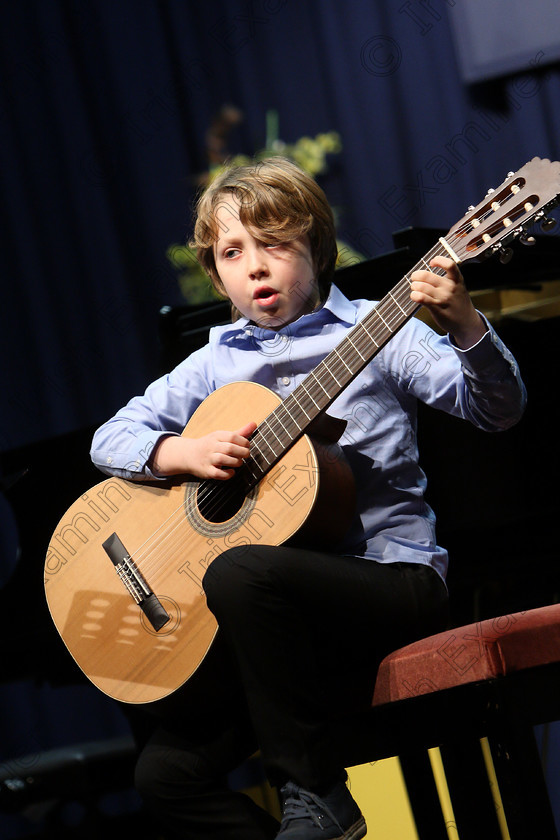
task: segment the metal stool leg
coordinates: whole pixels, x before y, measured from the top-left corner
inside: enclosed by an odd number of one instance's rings
[[[417,830],[420,840],[448,840],[448,835],[434,778],[427,750],[419,750],[413,752],[400,754],[399,758]]]

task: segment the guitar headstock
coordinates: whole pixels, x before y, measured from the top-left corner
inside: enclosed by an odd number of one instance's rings
[[[527,229],[540,220],[545,227],[555,223],[547,218],[546,213],[560,202],[560,162],[535,157],[515,173],[510,173],[500,186],[488,192],[485,198],[475,207],[471,207],[463,218],[452,227],[445,238],[460,261],[479,260],[499,251],[507,262],[509,255],[504,246],[512,239],[525,236]]]

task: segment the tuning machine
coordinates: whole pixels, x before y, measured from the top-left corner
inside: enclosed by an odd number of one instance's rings
[[[555,228],[558,222],[554,219],[546,216],[545,215],[540,223],[541,230],[544,232],[548,232]]]
[[[541,210],[535,217],[535,221],[538,222],[540,227],[543,232],[548,232],[552,230],[557,224],[556,220],[552,218],[545,215],[545,211]]]
[[[493,253],[497,254],[499,259],[502,264],[506,264],[509,263],[513,256],[513,249],[510,247],[506,247],[502,244],[495,244],[492,249]]]

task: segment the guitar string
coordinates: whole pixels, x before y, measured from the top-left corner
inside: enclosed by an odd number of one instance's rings
[[[172,512],[164,523],[140,546],[136,548],[133,557],[136,561],[138,566],[142,562],[142,572],[153,569],[148,556],[152,548],[149,543],[157,540],[155,547],[161,553],[161,544],[167,540],[171,551],[175,550],[176,541],[171,543],[175,531],[185,524],[186,520],[184,502]],[[200,498],[202,493],[202,501],[204,501],[204,492],[206,487],[207,494],[211,492],[213,488],[216,492],[217,500],[207,513],[207,518],[211,520],[217,518],[221,508],[230,504],[238,490],[234,489],[228,494],[229,481],[202,480],[199,484],[199,496],[198,503],[201,504]],[[186,554],[187,545],[183,544],[182,548]],[[192,536],[198,541],[198,533]]]
[[[278,416],[280,411],[283,410],[283,403],[270,415],[274,420],[274,417],[283,429],[279,429],[280,434],[277,434],[275,428],[267,418],[260,426],[270,428],[275,436],[283,446],[282,435],[282,431],[286,431],[284,425]],[[408,288],[405,289],[404,284],[399,284],[396,289],[389,293],[389,294],[397,304],[398,307],[403,311],[401,303],[406,303],[409,302],[403,298],[408,298]],[[278,454],[270,443],[266,439],[266,435],[263,430],[262,435],[266,444],[274,455],[274,461],[278,456]],[[428,268],[427,260],[434,256],[434,251],[438,251],[436,245],[433,250],[422,260],[420,262],[424,263],[425,267]],[[473,231],[472,220],[472,215],[471,219],[462,226],[458,228],[458,231],[469,228]],[[326,369],[330,375],[334,375],[335,380],[338,384],[339,378],[336,373],[332,374],[333,368],[333,364]],[[258,453],[262,455],[263,454],[259,449],[258,440],[252,440],[252,449],[256,448]],[[209,489],[204,494],[204,487],[201,491],[201,497],[204,501],[204,496],[209,494],[213,491],[211,485],[208,485]],[[409,283],[412,271],[404,277]],[[342,364],[347,367],[345,358],[341,355]],[[288,410],[288,415],[293,423],[293,419]],[[392,329],[392,323],[387,323],[388,327]],[[212,512],[214,516],[218,511],[217,509]],[[495,212],[495,210],[490,210],[487,214]],[[320,379],[318,383],[322,386]],[[265,455],[264,457],[267,462],[268,460]],[[454,239],[459,239],[456,235]],[[226,499],[227,504],[230,500]],[[218,504],[220,504],[220,500],[218,500]]]
[[[175,529],[184,519],[183,505],[175,512],[181,517],[177,523],[173,523],[173,514],[167,519],[167,533],[163,533],[163,528],[159,528],[159,534],[153,534],[154,538],[158,537],[159,546],[157,547],[161,550],[161,543],[167,539],[168,545],[168,550],[172,551],[175,550],[176,540],[171,541]],[[210,514],[210,518],[215,517],[219,510],[220,505],[224,503],[223,499],[219,497],[213,509]],[[136,549],[135,555],[139,564],[143,559],[141,549]],[[392,327],[388,313],[385,313],[386,316],[385,321]],[[143,565],[143,570],[152,567],[147,561]],[[403,294],[406,294],[402,288],[400,291],[400,297],[403,301]],[[188,549],[188,545],[183,545],[183,549],[186,553]],[[220,493],[224,492],[220,483],[219,487]],[[338,379],[341,377],[335,374],[335,378]],[[397,296],[394,290],[392,295]],[[229,501],[226,496],[226,504]]]
[[[337,385],[346,379],[348,373],[355,376],[356,359],[363,361],[364,357],[360,350],[365,350],[369,358],[369,349],[372,339],[367,330],[362,327],[361,334],[357,331],[348,335],[331,353],[331,363],[327,365],[324,360],[315,370],[314,374],[321,388],[328,390],[329,384],[325,379],[321,379],[322,373],[326,372],[328,376],[334,379]],[[391,335],[394,331],[394,318],[400,323],[402,314],[406,317],[414,313],[409,303],[409,288],[401,281],[388,295],[385,301],[385,306],[390,305],[389,297],[401,312],[383,309],[383,302],[372,311],[377,314]],[[278,413],[283,410],[283,403],[273,415],[279,424],[283,425]],[[282,429],[277,430],[273,427],[273,432],[277,437],[281,437]],[[431,258],[435,253],[427,254],[427,259]],[[428,266],[425,260],[423,265]],[[360,344],[360,335],[363,340]],[[408,306],[411,310],[406,312]]]
[[[207,496],[214,491],[217,498],[215,503],[208,511],[208,519],[217,518],[221,507],[231,504],[232,499],[238,492],[237,488],[232,488],[228,494],[229,480],[224,482],[211,480],[203,480],[199,482],[198,499],[199,505],[206,503]],[[150,550],[149,542],[158,539],[158,544],[172,536],[174,529],[179,526],[185,520],[184,501],[151,536],[145,540],[143,544],[135,549],[134,556],[139,564]],[[251,447],[259,449],[258,439]],[[262,472],[254,460],[252,459],[259,472]],[[147,561],[144,568],[149,568]],[[163,532],[167,528],[167,533]],[[176,523],[173,521],[177,518]]]
[[[468,253],[467,249],[460,240],[463,235],[463,231],[473,231],[475,228],[472,223],[474,212],[465,223],[458,228],[456,232],[448,234],[448,237],[452,236],[456,241],[456,252]],[[333,378],[338,386],[341,379],[345,380],[345,371],[340,369],[340,364],[337,369],[336,364],[318,366],[318,371],[315,375],[319,383],[320,387],[324,388],[323,383],[319,378],[321,371],[326,369],[327,373]],[[286,411],[283,403],[272,413],[271,417],[283,428],[278,428],[278,433],[267,417],[262,425],[271,429],[274,435],[282,445],[283,431],[286,431],[279,414],[282,410]],[[401,303],[407,305],[409,296],[407,287],[403,284],[399,284],[389,295],[401,310],[404,315],[404,309]],[[426,268],[431,268],[428,264],[428,259],[431,259],[437,251],[437,245],[417,265],[423,263]],[[338,354],[344,368],[349,369],[343,354],[346,345],[344,345],[341,350],[340,346],[334,351]],[[497,202],[499,206],[509,200],[513,194],[510,187],[510,193],[498,203],[494,198],[494,206]],[[496,213],[496,207],[488,206],[484,215],[488,216]],[[274,447],[266,440],[266,436],[263,431],[265,441],[276,458],[278,454],[275,452]],[[377,308],[381,318],[385,322],[384,315],[380,313],[388,314],[382,308]],[[393,330],[393,326],[389,320],[386,324],[392,334]],[[410,274],[416,269],[412,269],[404,279],[410,283]],[[436,273],[445,274],[445,270],[436,268]],[[446,248],[441,253],[445,256]],[[289,418],[293,421],[293,419],[288,411]],[[359,348],[355,348],[360,356]],[[353,345],[352,339],[349,344]],[[480,215],[478,218],[480,223]]]
[[[402,310],[401,302],[406,304],[408,297],[408,284],[401,282],[390,294]],[[164,539],[170,540],[176,527],[173,522],[173,514],[168,518],[167,525],[168,527],[167,534],[162,534],[162,527],[159,534],[153,534],[154,537],[158,536],[159,547],[161,550],[161,544]],[[390,329],[394,327],[394,319],[398,314],[396,312],[394,317],[390,312],[384,311],[383,323]],[[215,506],[211,513],[211,517],[216,515],[219,511],[219,506],[224,503],[223,498],[218,498]],[[180,517],[177,526],[184,520],[183,504],[176,512]],[[427,259],[431,258],[437,251],[437,246],[427,255]],[[137,550],[135,555],[139,562],[143,559],[139,550]],[[176,542],[174,541],[175,544],[169,544],[168,550],[174,551]],[[183,545],[183,550],[187,553],[188,545]],[[334,373],[337,380],[341,377],[337,370],[338,376]],[[148,569],[148,564],[144,562],[144,568]],[[223,492],[221,482],[219,486],[221,492]],[[226,498],[226,504],[230,501]],[[205,485],[211,488],[210,484]],[[406,281],[409,282],[407,275]],[[345,365],[346,370],[349,367]]]
[[[409,294],[410,276],[416,268],[415,266],[403,279],[389,294],[389,297],[394,300],[398,307],[404,312],[403,306],[409,305]],[[181,522],[185,521],[183,506],[182,504],[168,519],[168,524],[171,523],[171,531],[168,531],[168,536],[173,534],[173,532]],[[382,322],[391,330],[394,326],[391,319],[393,315],[397,316],[399,314],[390,310],[382,310],[384,313],[381,317]],[[424,258],[420,262],[425,264],[427,267],[427,260],[434,256],[437,251],[437,246],[435,246],[433,250]],[[207,492],[211,492],[213,483],[212,481],[201,482],[202,488],[202,492],[204,492],[204,487],[209,488]],[[219,510],[219,506],[223,504],[224,498],[218,498],[216,503],[217,507],[214,508],[212,515],[215,515]],[[177,525],[173,525],[172,521],[175,514],[179,515],[180,519]],[[338,381],[340,377],[340,371],[338,368],[334,374],[335,381]],[[152,536],[153,538],[160,536],[158,548],[161,548],[162,537],[156,532]],[[348,370],[348,366],[341,355],[340,361],[342,364],[344,369]],[[183,542],[181,546],[183,552],[186,554],[188,546]],[[332,365],[331,365],[325,369],[332,376]],[[175,546],[179,544],[175,538],[174,543],[171,547],[171,550],[175,550]],[[387,298],[380,302],[386,306],[390,302]],[[373,314],[378,314],[379,307],[375,307],[372,311]],[[368,331],[365,331],[368,336],[368,347],[371,345],[370,338]],[[354,333],[354,339],[358,342],[360,337]],[[220,490],[225,486],[221,483],[213,486],[219,486]],[[272,414],[273,417],[277,411],[281,406],[281,404]],[[458,242],[457,251],[461,250]],[[341,353],[340,346],[336,349]],[[230,503],[226,496],[225,502]],[[440,270],[443,274],[445,273],[441,268]],[[151,538],[150,538],[145,542],[148,543]],[[138,551],[135,556],[138,557]],[[159,532],[163,529],[160,527]],[[320,385],[324,388],[321,382]],[[443,255],[444,251],[441,252]]]
[[[390,309],[387,313],[386,308],[390,297],[404,315],[410,300],[409,293],[410,277],[420,264],[424,264],[426,268],[430,268],[428,261],[437,255],[445,255],[445,248],[438,252],[437,244],[405,276],[389,294],[380,302],[385,308],[376,312],[377,307],[370,311],[379,315],[383,323],[392,336],[394,328],[394,321],[400,322],[401,318],[398,313]],[[369,341],[363,342],[360,346],[360,333],[355,333],[350,341],[341,349],[336,347],[339,357],[338,364],[335,358],[330,365],[322,368],[337,382],[345,379],[341,374],[350,371],[345,358],[341,354],[352,346],[363,360],[360,348],[365,349],[365,342],[370,346],[372,338],[368,335]],[[176,531],[179,524],[185,521],[184,506],[182,503],[168,518],[165,523],[156,530],[136,551],[134,556],[139,562],[143,559],[142,551],[152,539],[158,538],[158,549],[165,538],[161,534],[162,529],[171,524],[171,530],[167,535],[167,540]],[[209,517],[216,518],[219,513],[221,505],[230,504],[238,489],[232,489],[229,499],[220,497],[220,493],[224,493],[221,487],[222,483],[216,484],[204,480],[199,486],[200,497],[204,502],[207,496],[212,494],[213,489],[219,486],[220,492],[214,506],[209,512]],[[472,217],[459,227],[453,235],[455,253],[460,257],[460,252],[468,253],[460,240],[462,231],[473,230]],[[283,405],[281,403],[269,417],[283,425],[277,416]],[[270,424],[270,420],[266,417],[261,425],[268,425],[281,443],[281,439]],[[262,455],[257,441],[251,441],[252,448],[256,447],[258,452]],[[266,440],[264,433],[263,438],[276,457],[278,457],[274,450]],[[180,517],[179,522],[175,525],[172,521],[176,515]],[[148,568],[148,562],[144,561],[143,566]],[[183,544],[182,549],[186,552],[187,547]],[[435,271],[445,273],[442,268]],[[495,211],[494,209],[485,215],[489,215]],[[324,386],[318,379],[320,387]]]
[[[174,551],[177,543],[175,539],[171,544],[170,540],[175,530],[185,520],[183,506],[182,504],[174,513],[179,515],[180,519],[175,525],[173,521],[174,514],[171,514],[166,523],[168,527],[167,534],[162,534],[162,528],[159,529],[160,533],[152,535],[153,538],[158,537],[158,547],[161,551],[163,541],[167,540],[168,544],[167,551]],[[408,284],[410,283],[408,274],[404,279],[390,294],[402,311],[401,303],[406,303],[409,298]],[[391,330],[394,326],[394,322],[395,316],[399,320],[398,313],[394,313],[394,317],[390,312],[384,311],[383,323]],[[213,509],[209,513],[209,518],[216,517],[219,511],[220,506],[224,504],[224,500],[219,496]],[[437,251],[437,246],[420,262],[425,262],[433,257]],[[135,556],[139,564],[143,559],[141,549],[136,549]],[[152,565],[145,561],[142,568],[147,571]],[[188,545],[183,544],[182,548],[186,556],[188,549]],[[335,373],[335,379],[340,379],[340,373],[337,369]],[[227,488],[222,488],[222,484],[220,481],[219,489],[222,494]],[[206,486],[210,488],[207,492],[211,492],[211,486],[206,482]],[[226,492],[226,497],[225,504],[229,503]],[[375,309],[371,311],[375,313]],[[343,364],[345,360],[341,360]],[[175,537],[179,536],[175,533]],[[151,539],[149,538],[146,543]]]

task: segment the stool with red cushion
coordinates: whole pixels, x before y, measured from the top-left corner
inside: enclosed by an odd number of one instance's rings
[[[479,739],[487,736],[511,840],[559,840],[533,730],[534,725],[560,719],[560,604],[554,605],[485,620],[428,637],[389,654],[379,667],[371,711],[361,719],[353,719],[346,734],[347,766],[399,754],[420,838],[430,840],[448,837],[435,789],[427,749],[440,746],[456,824],[461,840],[502,838]]]

